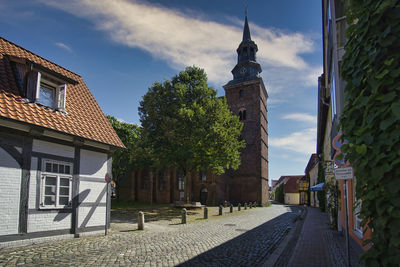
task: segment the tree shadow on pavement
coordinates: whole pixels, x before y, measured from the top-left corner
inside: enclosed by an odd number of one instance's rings
[[[244,232],[241,235],[203,253],[179,265],[180,266],[259,266],[270,256],[293,226],[299,214],[300,207],[293,206],[289,206],[290,211],[287,212],[251,230],[242,229],[238,226],[226,224],[227,227],[235,227],[235,231]]]

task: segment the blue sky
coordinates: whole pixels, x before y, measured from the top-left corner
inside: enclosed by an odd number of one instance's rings
[[[222,86],[232,79],[231,71],[235,65],[237,58],[236,49],[242,38],[245,5],[248,5],[248,18],[252,38],[258,46],[257,59],[263,70],[261,74],[269,94],[268,104],[269,136],[269,179],[278,179],[281,175],[303,174],[311,153],[316,152],[317,78],[322,73],[321,0],[184,0],[100,0],[60,1],[50,0],[12,1],[0,0],[0,35],[13,42],[82,76],[104,112],[126,122],[139,124],[138,106],[141,99],[153,82],[169,79],[188,65],[194,65],[206,69],[210,85],[217,89],[219,95],[225,94]]]

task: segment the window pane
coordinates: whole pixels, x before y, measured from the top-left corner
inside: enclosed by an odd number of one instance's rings
[[[52,173],[53,172],[58,173],[58,164],[53,163]]]
[[[56,177],[51,177],[47,176],[45,180],[45,185],[56,185]]]
[[[46,196],[44,202],[45,205],[55,205],[55,196]]]
[[[52,168],[51,167],[51,163],[48,163],[47,161],[46,165],[45,170],[46,168],[46,172],[51,172]]]
[[[50,107],[54,107],[55,92],[55,88],[53,88],[49,86],[42,83],[40,87],[39,99],[38,102],[46,106]]]
[[[65,196],[69,196],[69,188],[67,187],[60,187],[59,192],[59,194]]]
[[[59,205],[68,205],[69,203],[69,197],[65,197],[61,196],[63,197],[59,197]]]
[[[60,184],[61,186],[65,186],[69,187],[69,179],[67,178],[60,178]]]
[[[64,173],[64,165],[60,164],[59,165],[59,173]]]
[[[65,167],[65,172],[63,173],[67,174],[70,174],[70,167],[71,166],[67,165]]]
[[[48,196],[55,195],[56,191],[56,187],[54,186],[46,186],[45,189],[45,195]]]

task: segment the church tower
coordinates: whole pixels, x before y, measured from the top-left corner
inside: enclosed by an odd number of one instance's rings
[[[224,176],[225,181],[229,180],[224,193],[225,197],[234,203],[241,202],[257,201],[259,203],[266,204],[269,198],[268,191],[268,131],[267,108],[267,101],[268,95],[262,79],[259,75],[262,70],[260,65],[256,60],[257,46],[251,38],[246,11],[243,34],[243,38],[236,51],[238,55],[236,66],[232,69],[233,79],[224,86],[226,99],[229,107],[234,114],[239,116],[239,118],[244,125],[242,132],[242,138],[246,141],[246,145],[241,154],[241,164],[238,170],[234,171],[228,171]]]

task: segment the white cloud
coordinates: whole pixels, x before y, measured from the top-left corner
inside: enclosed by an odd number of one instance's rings
[[[279,148],[296,152],[306,155],[311,155],[309,154],[315,153],[316,141],[316,136],[317,132],[316,128],[308,128],[298,132],[294,132],[287,136],[275,138],[271,137],[269,138],[269,142],[270,146]]]
[[[316,125],[317,121],[317,117],[306,113],[289,113],[291,114],[286,114],[282,116],[282,119],[292,120],[296,121],[305,122],[312,123],[310,124]]]
[[[65,44],[61,42],[56,42],[55,45],[71,53],[73,53],[73,52],[72,48]]]
[[[233,78],[227,70],[232,69],[236,63],[236,56],[234,52],[241,40],[243,28],[243,22],[238,22],[231,25],[218,23],[201,18],[201,14],[196,16],[194,12],[186,9],[185,13],[172,9],[143,3],[124,0],[116,0],[112,1],[102,0],[93,1],[89,0],[75,0],[67,2],[52,0],[43,3],[85,18],[93,22],[97,28],[107,33],[113,41],[127,46],[144,50],[157,58],[166,61],[173,69],[182,70],[184,66],[195,65],[205,69],[211,82],[217,85],[224,84]],[[313,42],[311,37],[301,33],[285,33],[279,30],[260,27],[251,23],[252,38],[259,46],[258,60],[264,69],[263,76],[267,85],[271,86],[271,93],[279,92],[283,89],[288,90],[293,90],[300,85],[309,86],[311,81],[316,86],[318,76],[314,77],[314,68],[310,67],[301,57],[300,54],[313,52],[314,48]]]

